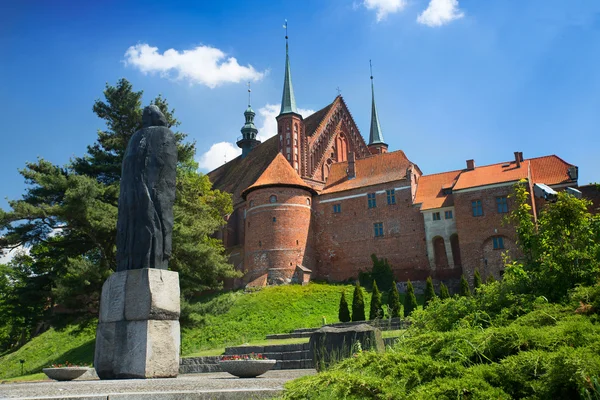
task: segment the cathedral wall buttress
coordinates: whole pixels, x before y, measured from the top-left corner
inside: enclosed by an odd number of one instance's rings
[[[277,117],[279,147],[279,151],[286,159],[298,174],[301,175],[302,171],[304,147],[306,142],[304,139],[304,129],[302,117],[299,114],[289,113]]]

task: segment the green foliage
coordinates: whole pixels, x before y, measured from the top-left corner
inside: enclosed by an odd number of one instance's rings
[[[375,254],[372,254],[371,257],[373,264],[371,275],[372,280],[376,282],[378,287],[383,291],[388,291],[391,287],[395,281],[394,275],[390,265],[387,259],[382,258],[382,259],[377,258]]]
[[[591,285],[598,279],[600,270],[600,216],[591,214],[587,211],[591,203],[584,199],[578,199],[565,192],[559,192],[556,203],[548,203],[540,210],[536,228],[529,203],[529,195],[524,184],[515,185],[514,197],[517,206],[511,214],[509,219],[516,225],[517,241],[524,254],[524,259],[511,262],[506,268],[504,279],[513,286],[513,290],[521,292],[542,295],[552,301],[558,301],[565,298],[569,290],[578,285]]]
[[[407,289],[404,300],[404,317],[408,317],[413,311],[417,309],[418,306],[416,298],[414,293],[414,289],[412,283],[408,279],[407,285]]]
[[[384,353],[363,352],[334,366],[326,372],[286,383],[283,399],[320,399],[337,398],[360,399],[521,399],[539,400],[548,399],[600,399],[600,333],[594,315],[578,315],[573,312],[583,300],[596,301],[600,292],[600,285],[590,288],[578,288],[572,295],[568,305],[548,303],[545,299],[512,293],[499,282],[481,286],[478,296],[452,298],[445,300],[434,299],[426,310],[419,310],[413,314],[415,323],[400,338],[395,346]]]
[[[352,321],[362,321],[366,320],[365,313],[365,309],[363,292],[358,281],[355,286],[353,295],[352,312]]]
[[[474,277],[474,281],[473,283],[474,289],[475,294],[479,288],[480,288],[482,284],[482,280],[479,270],[475,270]]]
[[[486,280],[486,284],[494,283],[496,280],[493,275],[494,274],[489,274]]]
[[[461,278],[460,283],[459,296],[465,296],[467,297],[471,295],[471,293],[469,285],[464,275],[462,275]]]
[[[397,286],[394,282],[388,293],[388,305],[390,314],[389,317],[392,318],[396,318],[400,317],[401,309],[400,298]]]
[[[440,299],[447,299],[451,297],[448,290],[447,286],[442,282],[440,284]]]
[[[142,127],[142,91],[136,92],[127,80],[121,78],[115,87],[107,84],[103,100],[97,100],[92,108],[94,112],[106,125],[106,129],[98,131],[96,142],[87,148],[87,155],[76,157],[62,168],[42,159],[27,163],[20,172],[28,186],[22,199],[9,201],[11,212],[0,211],[1,248],[30,247],[30,255],[16,261],[3,271],[4,290],[0,300],[0,312],[8,317],[0,322],[0,349],[22,344],[36,333],[36,327],[56,323],[56,315],[50,315],[54,305],[58,304],[69,309],[69,318],[92,319],[97,312],[101,285],[115,269],[116,257],[116,223],[122,159],[130,137]],[[198,166],[194,161],[195,143],[185,142],[186,134],[175,131],[178,148],[177,194],[174,210],[173,250],[170,265],[172,269],[180,272],[182,295],[189,298],[197,291],[209,288],[219,288],[223,279],[237,275],[225,256],[222,244],[210,236],[224,225],[224,217],[232,211],[230,195],[213,190],[207,177],[196,172]],[[165,99],[159,96],[150,102],[157,105],[165,115],[169,127],[177,127],[179,123]],[[19,308],[10,305],[25,300],[26,307]]]
[[[424,304],[424,308],[427,307],[428,303],[433,300],[436,296],[431,276],[429,276],[426,281],[425,297]]]
[[[378,288],[376,279],[373,283],[372,294],[370,306],[369,320],[380,319],[384,317],[384,312],[382,306],[382,297],[381,293]]]
[[[338,318],[340,322],[349,322],[351,321],[351,317],[348,304],[345,297],[345,291],[342,291],[340,301],[338,314]]]

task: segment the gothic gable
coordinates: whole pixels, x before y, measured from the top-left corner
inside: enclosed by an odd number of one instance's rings
[[[308,150],[305,154],[305,176],[318,181],[326,181],[332,164],[348,160],[348,152],[354,152],[357,159],[366,158],[370,153],[366,144],[342,97],[338,95],[333,103],[313,115],[322,117],[319,123],[307,117],[306,132],[306,141],[305,146]]]

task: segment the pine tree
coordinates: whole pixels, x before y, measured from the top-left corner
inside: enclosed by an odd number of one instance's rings
[[[416,298],[414,293],[414,289],[412,283],[408,279],[407,286],[407,290],[405,295],[404,304],[404,316],[405,318],[409,316],[418,306]]]
[[[365,308],[362,290],[360,286],[359,282],[357,282],[355,287],[353,296],[352,313],[352,321],[362,321],[366,320],[365,315]]]
[[[388,293],[388,304],[390,312],[390,317],[395,318],[400,317],[401,306],[400,302],[400,298],[395,281],[394,280],[393,284]]]
[[[338,317],[341,323],[342,322],[350,322],[351,318],[349,309],[348,304],[345,297],[345,291],[342,291],[341,296],[339,307]]]
[[[424,304],[424,308],[427,307],[428,303],[433,300],[436,296],[431,276],[429,276],[426,281],[425,297]]]
[[[373,284],[372,294],[370,306],[370,311],[369,318],[370,320],[379,319],[383,318],[384,314],[382,306],[382,297],[381,293],[378,288],[376,280]]]
[[[475,293],[480,286],[481,288],[482,283],[482,279],[480,274],[478,270],[476,270],[474,276],[474,291]]]
[[[471,293],[470,288],[466,279],[464,275],[462,275],[461,278],[460,284],[460,288],[459,295],[461,296],[465,296],[467,297],[471,295]]]
[[[450,298],[450,295],[447,287],[444,283],[440,283],[440,299],[446,299]]]

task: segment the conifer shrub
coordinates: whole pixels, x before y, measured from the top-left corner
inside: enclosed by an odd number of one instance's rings
[[[400,317],[401,308],[400,299],[396,283],[394,280],[393,284],[388,293],[388,305],[390,312],[390,318],[396,318]]]
[[[459,295],[461,296],[465,296],[467,297],[471,295],[471,293],[469,285],[464,275],[462,275],[461,278],[460,282],[460,286]]]
[[[490,274],[487,278],[486,280],[486,284],[488,284],[496,282],[496,280],[493,275],[494,274]]]
[[[342,291],[340,300],[338,316],[340,322],[349,322],[351,321],[351,317],[348,304],[345,297],[345,291]]]
[[[382,306],[382,298],[381,293],[378,288],[377,281],[374,281],[373,284],[372,294],[370,306],[369,320],[379,319],[383,318],[384,314]]]
[[[414,289],[412,283],[408,279],[407,285],[407,289],[404,300],[404,317],[408,317],[414,310],[416,310],[418,306],[416,298],[414,293]]]
[[[481,274],[480,276],[479,270],[476,270],[474,274],[474,284],[473,282],[474,290],[475,294],[477,290],[480,286],[481,288],[482,283]]]
[[[447,299],[451,297],[448,290],[447,286],[442,282],[440,284],[440,299],[443,299],[441,300]]]
[[[365,308],[363,294],[362,290],[358,281],[356,283],[353,296],[352,311],[352,321],[362,321],[366,320],[365,315]]]
[[[371,257],[373,264],[371,275],[372,280],[377,283],[378,287],[383,291],[388,291],[395,280],[393,272],[389,263],[387,259],[383,258],[381,259],[377,258],[375,254],[372,254]]]
[[[426,281],[425,297],[424,302],[424,306],[422,307],[426,308],[429,302],[433,300],[436,296],[431,276],[429,276]]]

